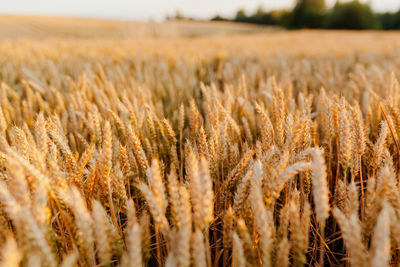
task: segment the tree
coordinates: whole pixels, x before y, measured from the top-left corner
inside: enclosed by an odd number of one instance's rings
[[[400,29],[400,10],[395,13],[391,13],[387,12],[388,13],[379,14],[378,17],[383,29],[388,30]]]
[[[209,20],[214,21],[229,21],[229,19],[221,16],[221,15],[218,14]]]
[[[248,18],[244,9],[239,9],[236,14],[234,21],[239,22],[248,22]]]
[[[254,14],[248,17],[247,21],[251,23],[260,24],[270,24],[270,18],[268,13],[264,10],[262,6],[259,6]]]
[[[299,7],[306,8],[313,12],[318,13],[324,13],[326,8],[326,5],[324,0],[298,0],[297,2],[297,6]]]
[[[324,25],[326,5],[324,0],[298,0],[292,12],[290,21],[289,26],[292,28],[322,28]]]
[[[332,29],[380,29],[381,27],[380,23],[377,16],[373,12],[369,4],[364,4],[360,2],[356,0],[355,1],[342,3],[337,1],[329,17],[328,22],[328,27]]]
[[[265,25],[280,25],[283,23],[282,18],[286,19],[288,11],[274,11],[268,12],[264,10],[263,6],[260,5],[254,13],[250,15],[246,15],[245,11],[242,9],[238,10],[235,17],[233,21],[238,22],[242,22],[258,24]]]

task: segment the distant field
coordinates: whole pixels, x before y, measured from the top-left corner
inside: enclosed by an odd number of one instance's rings
[[[273,27],[256,26],[247,24],[224,22],[207,22],[185,21],[149,22],[135,22],[97,19],[45,17],[0,15],[0,38],[29,38],[58,37],[95,38],[108,38],[112,39],[119,38],[127,38],[131,39],[155,37],[174,37],[183,36],[190,37],[202,35],[220,35],[236,33],[256,33],[274,30]]]
[[[147,23],[66,18],[51,18],[0,16],[0,265],[9,267],[144,266],[191,267],[232,266],[236,267],[343,266],[367,267],[399,265],[400,231],[400,32],[306,31],[287,31],[241,24],[200,22]]]

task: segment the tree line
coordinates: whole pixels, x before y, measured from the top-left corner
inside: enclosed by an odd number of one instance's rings
[[[337,1],[335,5],[331,8],[327,8],[326,4],[324,0],[297,0],[295,6],[290,10],[281,10],[265,11],[261,6],[252,14],[248,14],[242,9],[238,10],[234,18],[226,18],[219,15],[215,16],[210,20],[217,21],[228,21],[250,23],[264,25],[272,25],[284,27],[290,29],[312,28],[317,29],[352,29],[356,30],[369,29],[380,29],[389,30],[400,29],[400,10],[396,12],[378,13],[374,12],[368,3],[362,3],[358,0],[354,0],[349,2],[343,2]]]

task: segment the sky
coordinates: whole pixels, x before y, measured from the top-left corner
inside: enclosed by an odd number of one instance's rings
[[[0,13],[7,14],[53,15],[60,16],[94,17],[127,20],[163,20],[168,15],[174,15],[177,9],[184,15],[202,19],[206,19],[218,14],[225,16],[233,16],[239,8],[243,8],[247,11],[251,12],[261,5],[267,10],[291,7],[295,0],[0,0]],[[364,0],[364,2],[369,2],[374,10],[381,12],[390,11],[396,11],[400,9],[400,0]],[[329,6],[333,4],[336,0],[326,0]]]

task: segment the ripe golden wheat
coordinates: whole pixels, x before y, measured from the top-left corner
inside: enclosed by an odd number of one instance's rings
[[[119,41],[64,39],[0,41],[0,222],[1,266],[229,266],[347,266],[384,266],[400,264],[400,193],[399,189],[400,73],[399,36],[393,33],[300,32],[259,35],[186,39],[130,40],[123,39]]]

